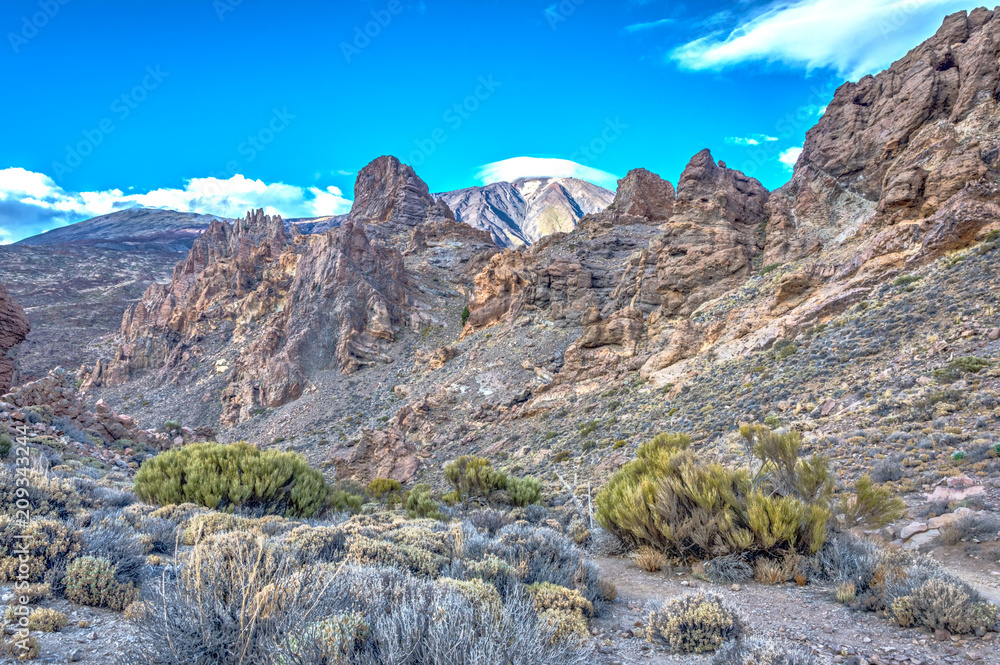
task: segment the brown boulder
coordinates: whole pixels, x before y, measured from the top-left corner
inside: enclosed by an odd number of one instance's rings
[[[366,482],[379,478],[390,478],[405,484],[413,480],[420,466],[420,461],[415,446],[407,441],[404,433],[396,428],[388,428],[384,430],[363,429],[360,441],[352,447],[337,447],[331,451],[330,458],[340,479],[350,478]]]

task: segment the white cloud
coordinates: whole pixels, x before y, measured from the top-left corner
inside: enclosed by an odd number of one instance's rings
[[[674,23],[674,19],[667,18],[654,21],[632,24],[625,27],[624,31],[628,33],[633,33],[645,31],[665,26]]]
[[[668,56],[684,68],[694,70],[716,70],[746,62],[782,63],[794,67],[829,68],[853,80],[883,69],[936,31],[945,15],[955,11],[975,8],[981,3],[955,0],[774,0],[761,13],[746,18],[728,33],[715,32],[678,47]]]
[[[760,134],[756,134],[748,137],[728,137],[725,139],[726,143],[741,146],[757,146],[765,142],[771,142],[778,141],[778,138],[772,136]]]
[[[793,147],[787,149],[780,153],[779,160],[787,170],[792,171],[797,161],[803,150],[803,147]]]
[[[67,191],[55,183],[49,176],[19,168],[0,169],[0,243],[6,243],[93,217],[132,207],[166,208],[183,212],[194,212],[231,218],[241,217],[250,209],[263,208],[266,212],[290,218],[324,216],[348,212],[351,204],[336,187],[306,189],[281,183],[267,184],[260,180],[250,180],[238,174],[227,179],[209,178],[195,178],[187,181],[183,189],[163,188],[143,193],[124,193],[119,189],[83,192]]]
[[[539,158],[522,156],[491,163],[482,166],[475,177],[484,185],[504,181],[511,181],[524,177],[570,177],[585,180],[614,191],[617,187],[618,176],[565,159],[551,158]]]

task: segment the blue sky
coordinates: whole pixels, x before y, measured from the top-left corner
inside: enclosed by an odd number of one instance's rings
[[[689,158],[703,148],[774,189],[785,182],[803,139],[840,83],[883,68],[935,31],[945,15],[977,4],[947,0],[813,0],[679,3],[656,0],[476,0],[384,0],[328,2],[249,0],[175,0],[160,2],[60,0],[7,0],[0,9],[0,85],[6,101],[0,109],[0,242],[8,242],[57,226],[132,205],[151,205],[230,216],[256,204],[292,217],[339,213],[349,208],[355,173],[376,156],[392,153],[413,166],[435,192],[524,175],[579,175],[610,188],[631,168],[643,166],[675,182]]]

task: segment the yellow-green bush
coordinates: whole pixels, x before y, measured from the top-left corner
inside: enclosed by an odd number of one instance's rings
[[[891,492],[887,487],[879,486],[872,482],[869,476],[865,475],[856,481],[854,494],[841,499],[838,512],[842,517],[843,525],[847,528],[863,525],[876,528],[884,526],[902,516],[905,511],[905,504],[902,499],[892,496]]]
[[[799,458],[801,439],[796,432],[779,433],[759,425],[743,425],[739,430],[749,461],[749,468],[730,468],[700,461],[685,435],[660,435],[639,447],[637,458],[617,471],[596,496],[597,517],[604,526],[631,547],[647,545],[665,553],[684,558],[713,558],[749,551],[780,557],[786,551],[815,555],[825,543],[835,512],[830,508],[835,484],[826,457]],[[837,512],[844,526],[879,526],[901,515],[902,502],[864,477],[857,482],[854,494],[840,500]]]
[[[590,635],[586,619],[580,613],[554,609],[542,611],[538,615],[539,623],[550,631],[550,638],[553,643],[568,642],[579,642],[587,640]]]
[[[891,608],[894,618],[902,627],[925,627],[932,630],[941,628],[953,633],[966,634],[989,630],[998,620],[998,607],[983,600],[976,600],[961,586],[941,578],[931,578],[910,594],[895,599]]]
[[[508,477],[506,483],[506,490],[513,505],[521,507],[540,503],[542,496],[542,486],[540,481],[532,477],[519,478],[513,477]]]
[[[632,546],[647,544],[659,550],[681,556],[719,556],[750,547],[754,536],[744,523],[745,497],[751,490],[749,474],[743,471],[731,471],[717,464],[701,464],[689,448],[690,439],[683,435],[661,435],[638,448],[637,458],[617,471],[596,496],[598,521],[607,529]]]
[[[68,619],[65,614],[56,610],[48,608],[41,608],[30,613],[28,620],[28,628],[33,631],[50,632],[55,632],[68,625]]]
[[[487,498],[492,491],[506,488],[507,476],[504,472],[494,469],[491,463],[486,459],[473,456],[463,456],[445,466],[445,477],[455,489],[461,501],[470,498]]]
[[[17,576],[22,562],[13,553],[17,548],[25,547],[28,551],[26,577],[26,582],[40,582],[47,571],[59,569],[79,555],[82,545],[81,532],[59,521],[43,519],[24,523],[15,522],[12,518],[0,516],[0,583],[25,578]]]
[[[721,597],[713,594],[685,595],[668,601],[660,609],[650,613],[647,628],[647,639],[650,643],[659,644],[677,652],[688,653],[700,653],[717,650],[730,640],[739,638],[745,631],[745,623],[739,615],[727,607]]]
[[[136,588],[132,585],[118,582],[115,577],[116,571],[115,566],[106,559],[98,557],[84,556],[76,558],[67,568],[65,579],[65,594],[68,599],[79,604],[97,607],[107,607],[116,611],[122,611],[132,602],[137,594]]]
[[[401,491],[402,487],[401,483],[397,480],[386,478],[376,478],[369,483],[366,489],[368,495],[377,501],[384,503],[391,500],[392,497],[398,497]]]
[[[426,518],[437,519],[442,516],[439,509],[440,505],[434,497],[432,488],[426,484],[418,484],[406,493],[404,500],[404,507],[409,517],[414,518]]]
[[[322,473],[310,467],[302,456],[293,452],[262,451],[244,442],[233,444],[197,443],[166,451],[144,462],[135,477],[134,491],[142,500],[164,505],[189,502],[215,509],[224,509],[237,506],[251,506],[272,513],[285,513],[292,516],[313,517],[324,507],[327,496],[327,489]]]
[[[569,612],[578,612],[582,615],[590,617],[594,615],[594,608],[592,603],[585,598],[579,591],[547,582],[541,582],[525,586],[525,590],[534,602],[536,612],[541,612],[547,610],[557,610]]]
[[[0,636],[3,640],[0,644],[0,655],[7,655],[18,660],[35,660],[40,654],[40,647],[35,637],[19,635],[15,634],[14,636],[6,637]]]

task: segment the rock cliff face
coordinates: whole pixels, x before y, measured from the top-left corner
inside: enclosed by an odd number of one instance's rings
[[[591,307],[606,315],[629,306],[646,313],[656,312],[659,317],[690,314],[702,303],[728,291],[750,276],[752,258],[763,248],[758,244],[768,193],[762,184],[715,162],[707,149],[694,157],[683,172],[676,196],[672,184],[643,169],[632,171],[619,184],[619,194],[607,211],[583,219],[576,233],[551,237],[526,251],[495,256],[486,270],[476,278],[469,319],[470,331],[520,314],[528,307],[550,308],[556,318],[569,315],[579,320]]]
[[[950,15],[936,34],[883,72],[840,87],[817,125],[809,131],[791,182],[773,194],[769,203],[765,263],[793,260],[823,252],[832,254],[828,260],[849,264],[851,270],[876,257],[898,253],[897,262],[920,263],[967,243],[1000,212],[995,202],[1000,144],[997,92],[1000,88],[1000,24],[994,11],[979,9]],[[860,241],[867,245],[860,253],[855,250]]]
[[[7,392],[11,387],[15,374],[15,363],[10,354],[26,337],[30,330],[29,323],[23,309],[9,293],[4,286],[0,284],[0,394]]]
[[[809,137],[790,183],[773,193],[703,151],[692,157],[676,186],[641,168],[623,177],[611,205],[525,247],[497,249],[495,232],[460,223],[407,166],[383,156],[359,176],[355,210],[328,233],[305,236],[261,215],[208,229],[167,285],[154,287],[124,317],[118,357],[91,370],[88,384],[156,396],[174,410],[144,416],[159,419],[185,409],[227,425],[224,435],[267,443],[297,432],[296,447],[313,452],[341,476],[419,478],[421,464],[439,464],[460,454],[504,455],[524,467],[550,471],[551,453],[576,452],[580,465],[611,470],[626,454],[599,452],[664,430],[686,431],[706,441],[722,440],[739,420],[762,420],[773,411],[790,420],[836,416],[841,401],[854,400],[874,423],[899,386],[889,384],[887,363],[924,363],[928,377],[959,353],[996,359],[996,278],[988,263],[1000,248],[996,161],[1000,152],[1000,16],[981,10],[949,17],[937,35],[881,74],[842,87]],[[920,287],[898,288],[896,277],[916,271],[905,283],[921,278],[955,297],[937,320],[933,294],[919,301]],[[513,184],[490,188],[494,210],[518,207]],[[590,449],[577,446],[592,422],[607,429]]]
[[[155,369],[163,380],[178,380],[205,351],[205,346],[232,345],[232,353],[217,365],[217,372],[228,375],[229,383],[222,393],[224,423],[246,419],[255,408],[279,406],[302,395],[309,372],[333,366],[348,374],[381,358],[380,342],[392,339],[403,320],[407,281],[399,251],[372,244],[362,224],[352,219],[330,233],[288,238],[282,220],[256,211],[232,226],[217,221],[196,241],[187,259],[177,265],[170,285],[152,285],[143,298],[123,315],[121,346],[109,367],[99,366],[86,377],[87,385],[119,385],[138,372]]]
[[[511,182],[500,182],[480,187],[474,187],[436,195],[453,209],[458,220],[476,228],[488,231],[499,247],[516,247],[528,245],[552,233],[564,233],[572,231],[583,216],[603,211],[614,199],[613,193],[588,182],[572,178],[521,178]]]
[[[438,203],[431,195],[427,186],[410,167],[391,156],[382,156],[361,170],[356,179],[354,201],[348,220],[370,225],[383,225],[413,227],[431,221],[455,220],[454,215],[447,205]]]

